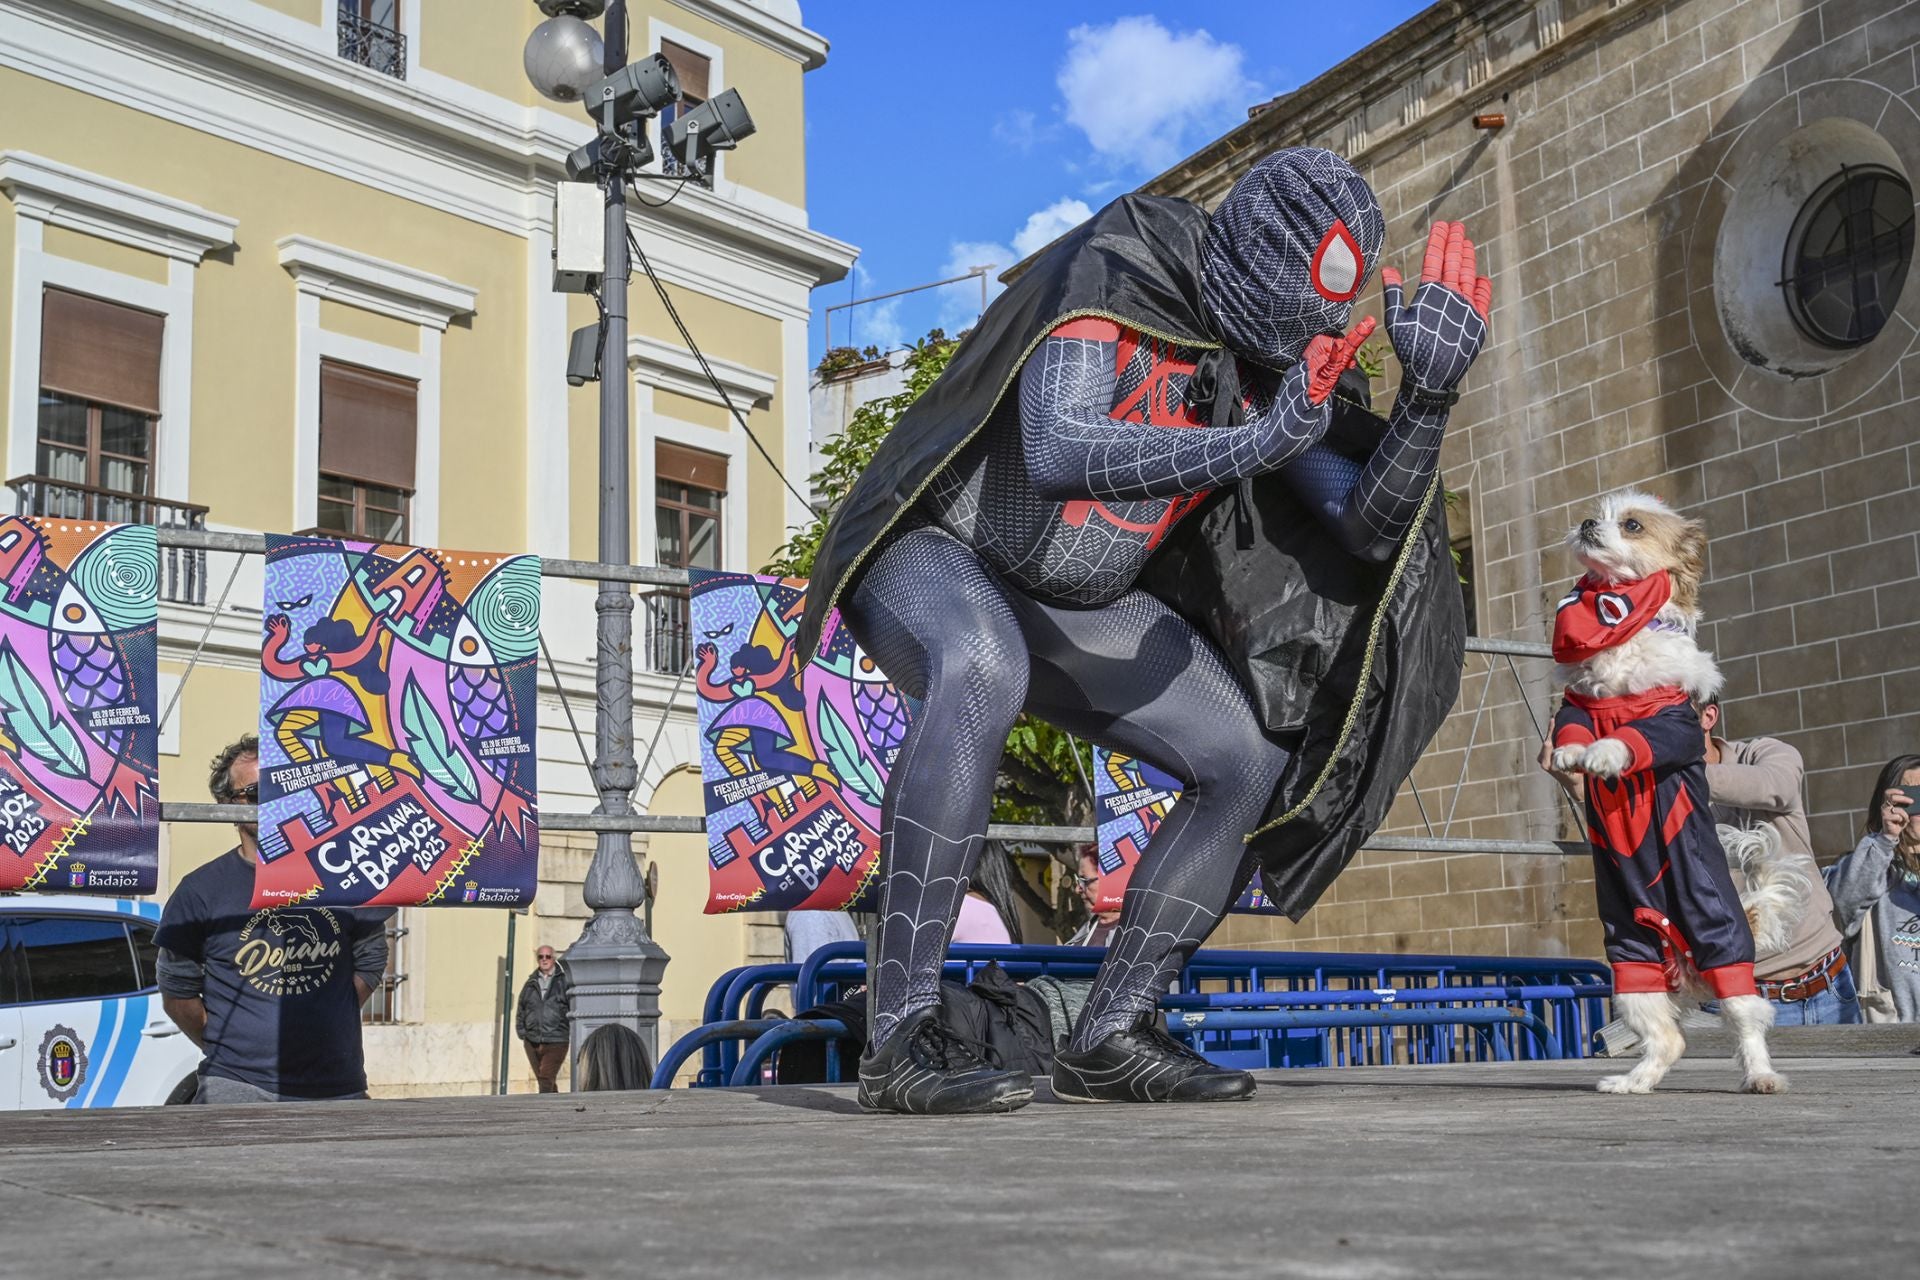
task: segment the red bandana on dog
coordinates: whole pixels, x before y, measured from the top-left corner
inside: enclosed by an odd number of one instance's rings
[[[1637,581],[1608,585],[1589,574],[1582,577],[1557,607],[1552,644],[1553,657],[1562,664],[1576,664],[1624,642],[1651,623],[1672,595],[1669,574],[1662,570]]]

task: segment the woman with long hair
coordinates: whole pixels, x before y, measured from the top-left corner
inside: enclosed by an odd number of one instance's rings
[[[1838,927],[1847,939],[1869,938],[1875,953],[1873,971],[1860,974],[1862,1006],[1869,1006],[1868,984],[1876,983],[1890,995],[1899,1022],[1920,1021],[1920,819],[1920,753],[1897,756],[1882,768],[1866,805],[1863,836],[1854,850],[1825,871]]]
[[[642,1089],[650,1087],[652,1067],[644,1042],[636,1032],[622,1024],[606,1023],[589,1033],[582,1044],[579,1057],[579,1091],[616,1091]]]

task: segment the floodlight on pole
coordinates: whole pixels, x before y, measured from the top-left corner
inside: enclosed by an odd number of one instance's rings
[[[583,102],[591,116],[605,129],[615,129],[655,115],[663,108],[678,100],[681,90],[678,74],[665,56],[656,53],[595,80],[584,89]]]
[[[667,128],[661,142],[662,152],[676,158],[691,175],[710,186],[709,160],[714,152],[733,148],[742,140],[756,132],[756,127],[737,90],[729,89],[675,117]]]

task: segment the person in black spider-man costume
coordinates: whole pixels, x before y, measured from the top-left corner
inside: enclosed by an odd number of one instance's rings
[[[1089,1101],[1199,1101],[1247,1096],[1251,1077],[1214,1068],[1164,1032],[1154,1014],[1159,997],[1259,868],[1280,909],[1301,916],[1370,832],[1455,698],[1465,629],[1437,489],[1438,454],[1450,403],[1485,338],[1491,290],[1460,224],[1436,223],[1411,298],[1395,272],[1383,271],[1386,330],[1402,366],[1400,391],[1385,423],[1366,410],[1364,377],[1342,378],[1375,321],[1348,322],[1385,239],[1384,219],[1370,188],[1340,156],[1296,147],[1258,161],[1210,216],[1186,200],[1125,196],[1044,252],[988,310],[941,377],[901,420],[828,526],[795,647],[810,657],[835,604],[867,653],[923,707],[898,755],[883,803],[883,893],[859,1097],[867,1108],[911,1112],[998,1111],[1024,1104],[1032,1080],[982,1062],[935,1018],[941,961],[986,828],[1002,742],[1023,709],[1087,739],[1150,761],[1180,779],[1185,793],[1134,870],[1108,956],[1052,1079],[1056,1097]]]

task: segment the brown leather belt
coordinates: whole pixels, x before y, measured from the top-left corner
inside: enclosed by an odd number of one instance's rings
[[[1827,990],[1846,966],[1846,958],[1843,950],[1835,949],[1805,973],[1785,982],[1760,981],[1756,983],[1760,995],[1767,999],[1788,1002],[1804,1002]]]

